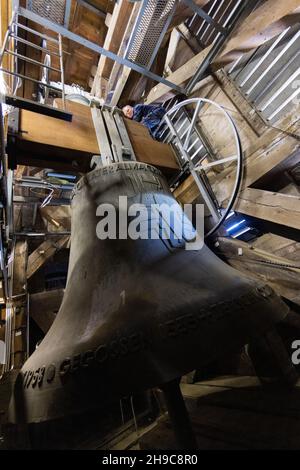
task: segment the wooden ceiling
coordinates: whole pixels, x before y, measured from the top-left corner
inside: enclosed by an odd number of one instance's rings
[[[97,65],[99,59],[99,55],[86,48],[68,40],[65,40],[66,51],[71,54],[66,56],[65,65],[65,80],[67,84],[76,83],[89,90],[89,82],[93,67]],[[82,4],[72,0],[72,4],[69,25],[69,29],[74,32],[91,41],[103,46],[107,30],[105,23],[105,18],[100,14],[95,13]],[[112,13],[115,2],[110,0],[89,0],[89,3],[98,8],[103,12],[108,13]]]
[[[73,32],[93,42],[103,46],[107,31],[106,20],[113,10],[115,2],[111,0],[88,0],[88,3],[82,0],[79,2],[72,0],[68,29]],[[99,59],[99,55],[87,48],[64,38],[63,40],[65,83],[70,85],[75,84],[79,85],[89,91],[92,74],[96,67]],[[21,64],[26,76],[30,76],[36,79],[41,79],[41,69],[29,63]],[[36,60],[43,62],[44,57],[42,53],[29,47],[25,46],[23,54]],[[36,30],[41,31],[48,35],[57,38],[56,34],[30,21],[25,20],[27,25]],[[31,99],[34,92],[33,84],[28,82],[24,84],[23,97]],[[51,66],[58,69],[60,68],[59,59],[57,56],[51,56]],[[60,73],[55,72],[50,72],[50,81],[61,81]],[[27,40],[37,43],[37,37],[27,32],[26,37]],[[47,48],[52,51],[57,51],[57,45],[48,41]],[[26,6],[26,2],[23,0],[20,5]]]

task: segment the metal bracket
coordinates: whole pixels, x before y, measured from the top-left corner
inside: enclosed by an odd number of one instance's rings
[[[104,120],[101,109],[92,106],[91,111],[92,117],[100,154],[102,156],[100,161],[93,158],[93,162],[97,164],[97,166],[101,166],[106,165],[113,162],[114,160],[106,130]]]
[[[23,98],[15,96],[7,95],[5,97],[5,103],[14,107],[23,109],[40,114],[48,116],[70,122],[72,121],[72,114],[66,111],[46,105]]]

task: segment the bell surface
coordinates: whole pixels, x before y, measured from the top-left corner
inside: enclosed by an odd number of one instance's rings
[[[67,285],[61,307],[52,326],[39,346],[26,362],[19,375],[10,407],[9,421],[31,423],[50,420],[93,408],[152,387],[164,384],[208,363],[221,356],[235,351],[282,320],[288,312],[288,308],[268,286],[248,279],[222,261],[205,245],[199,250],[187,250],[185,240],[163,239],[162,235],[156,239],[99,239],[96,232],[101,217],[97,213],[99,207],[114,207],[118,216],[116,232],[120,229],[119,215],[126,216],[119,204],[119,196],[127,196],[129,204],[144,204],[148,209],[154,204],[176,205],[179,215],[182,210],[173,197],[163,176],[157,169],[146,164],[134,162],[122,162],[92,171],[81,179],[77,186],[72,203],[72,223],[71,246]],[[188,219],[184,219],[188,233],[195,233]]]

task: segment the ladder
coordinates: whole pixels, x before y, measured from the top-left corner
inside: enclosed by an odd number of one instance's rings
[[[166,113],[160,125],[161,132],[157,133],[160,139],[172,145],[175,151],[181,171],[187,172],[192,175],[202,197],[212,217],[213,222],[213,226],[205,236],[208,237],[215,233],[221,226],[231,212],[235,202],[241,185],[242,177],[243,160],[241,142],[237,128],[229,113],[220,105],[211,100],[204,98],[193,98],[178,102],[172,107],[172,102],[166,106]],[[236,150],[236,154],[223,158],[215,155],[209,147],[201,130],[199,116],[205,104],[215,107],[224,115],[228,123],[234,138]],[[217,199],[209,178],[209,172],[212,168],[222,165],[230,164],[235,163],[236,167],[235,180],[229,201],[226,208],[222,208]],[[187,110],[192,107],[192,114]]]
[[[61,34],[57,33],[56,37],[49,36],[40,32],[21,23],[19,18],[23,16],[18,12],[14,12],[10,24],[6,33],[0,53],[0,70],[1,74],[12,77],[12,92],[5,95],[4,99],[5,104],[35,112],[68,121],[72,121],[72,115],[66,111],[65,101],[64,66],[64,54]],[[40,90],[44,91],[45,99],[37,101],[23,98],[16,94],[21,81],[29,81],[34,83],[38,86]],[[18,72],[20,62],[26,62],[38,67],[46,77],[39,80]],[[19,50],[21,44],[39,51],[45,54],[45,61],[41,62],[20,53]],[[62,96],[63,108],[62,110],[47,104],[49,91],[52,91]],[[61,88],[55,86],[47,79],[48,75],[51,71],[60,73]],[[21,36],[21,31],[24,31],[40,38],[41,45],[38,45],[26,39]],[[9,68],[5,67],[3,63],[5,57],[13,57],[13,67]],[[59,61],[59,68],[53,67],[51,61],[51,57],[57,57]],[[51,43],[51,48],[47,47],[47,43]]]

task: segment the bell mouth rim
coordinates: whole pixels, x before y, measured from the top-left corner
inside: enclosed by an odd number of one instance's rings
[[[126,162],[119,162],[111,163],[100,168],[95,169],[89,172],[82,177],[77,183],[74,189],[75,193],[80,190],[86,185],[91,183],[95,179],[99,176],[104,176],[109,174],[113,174],[120,170],[127,171],[140,171],[140,170],[144,171],[146,170],[160,177],[164,177],[163,176],[162,172],[157,168],[147,163],[135,161],[130,161]]]

